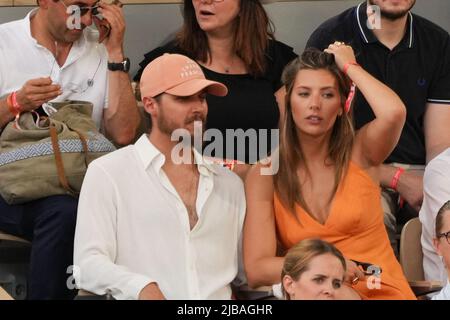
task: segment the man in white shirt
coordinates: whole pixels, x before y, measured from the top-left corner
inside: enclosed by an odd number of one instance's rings
[[[420,220],[422,224],[422,232],[421,241],[423,253],[423,263],[425,278],[427,280],[439,280],[443,283],[447,283],[447,272],[444,267],[442,261],[435,251],[433,244],[433,239],[435,236],[435,223],[437,213],[443,204],[450,199],[450,147],[431,161],[426,167],[424,177],[424,197],[422,206],[419,215]]]
[[[59,101],[68,99],[90,101],[94,104],[93,117],[98,127],[118,144],[129,144],[134,138],[140,119],[128,75],[129,61],[124,57],[123,46],[125,23],[122,11],[118,6],[99,3],[94,0],[39,0],[37,9],[32,10],[25,18],[0,25],[0,131],[21,112],[35,110],[42,112],[41,105],[49,101]],[[31,256],[27,298],[32,299],[57,299],[72,298],[75,292],[67,287],[68,269],[73,263],[73,244],[77,207],[77,200],[68,196],[53,196],[19,205],[9,205],[0,196],[0,230],[32,241]],[[92,13],[94,5],[111,25],[109,36],[99,45],[97,34],[87,28],[95,19]],[[71,15],[73,3],[77,5],[75,15]]]
[[[189,138],[193,137],[195,120],[204,125],[207,113],[207,103],[205,97],[207,93],[222,96],[227,93],[226,87],[219,83],[206,80],[200,67],[193,61],[185,56],[174,54],[166,54],[156,59],[145,68],[141,80],[141,93],[146,112],[150,114],[153,126],[149,135],[144,135],[134,144],[91,162],[82,188],[78,213],[74,248],[75,278],[80,288],[101,295],[108,293],[117,299],[231,299],[230,284],[237,275],[239,241],[245,213],[245,198],[243,184],[239,177],[229,170],[206,161],[190,144],[178,153],[171,154],[181,145],[170,138],[182,128]],[[178,164],[177,154],[188,160]]]
[[[450,275],[450,210],[450,198],[439,210],[436,215],[435,232],[436,235],[433,240],[434,245],[437,253],[441,259],[441,265],[446,269],[447,275]],[[447,279],[445,286],[439,293],[432,297],[432,300],[450,300],[450,283]]]

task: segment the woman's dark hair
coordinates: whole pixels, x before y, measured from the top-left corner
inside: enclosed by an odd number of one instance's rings
[[[306,211],[311,213],[309,208],[304,199],[301,185],[298,181],[296,173],[300,164],[303,164],[305,168],[308,168],[298,137],[296,125],[293,118],[292,111],[291,99],[297,75],[301,70],[326,70],[332,74],[337,81],[339,94],[342,102],[341,107],[345,110],[345,103],[351,87],[351,83],[348,77],[344,73],[340,71],[334,60],[334,56],[310,47],[301,56],[294,60],[285,68],[282,78],[287,92],[285,100],[286,109],[281,124],[279,155],[280,164],[278,173],[274,177],[274,182],[275,190],[283,205],[298,219],[294,205],[299,204]],[[337,190],[338,186],[348,167],[351,155],[355,133],[353,126],[352,113],[343,111],[341,116],[338,116],[334,124],[329,144],[328,159],[335,167],[335,171],[334,188],[331,196],[328,200],[330,203]]]
[[[236,53],[242,60],[245,64],[250,74],[256,77],[263,75],[266,69],[266,59],[265,55],[270,39],[274,39],[274,30],[272,25],[264,8],[259,0],[240,0],[240,12],[236,20],[235,33],[234,49]],[[210,59],[211,55],[206,34],[200,27],[197,21],[194,7],[191,0],[184,0],[183,15],[184,19],[184,23],[182,28],[177,35],[177,44],[187,55],[194,59],[205,63]]]

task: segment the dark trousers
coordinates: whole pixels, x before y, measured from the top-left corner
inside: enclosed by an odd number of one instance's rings
[[[77,199],[69,196],[52,196],[19,205],[8,205],[0,196],[0,230],[7,233],[27,239],[32,243],[31,248],[30,267],[29,271],[27,299],[73,299],[77,292],[69,289],[66,283],[71,283],[67,279],[72,275],[67,273],[68,267],[73,264],[73,247],[77,208]]]

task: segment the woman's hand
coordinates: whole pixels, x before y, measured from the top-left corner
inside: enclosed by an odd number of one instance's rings
[[[364,273],[358,266],[355,262],[346,258],[346,265],[347,267],[345,276],[344,281],[350,285],[354,285],[365,278],[365,274]]]
[[[356,59],[352,47],[344,44],[345,43],[337,41],[332,44],[330,44],[328,48],[324,50],[326,52],[330,54],[333,54],[335,58],[335,61],[337,65],[341,71],[344,71],[344,67],[349,63],[355,63]]]

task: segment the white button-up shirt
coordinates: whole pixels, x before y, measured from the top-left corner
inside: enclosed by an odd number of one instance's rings
[[[23,19],[10,22],[0,25],[0,97],[4,97],[8,94],[21,88],[28,80],[44,77],[51,77],[54,82],[61,85],[63,93],[52,101],[75,100],[81,100],[93,102],[94,108],[92,117],[100,129],[104,108],[107,107],[108,77],[107,62],[108,58],[106,49],[103,45],[97,43],[98,33],[91,29],[86,28],[79,40],[75,41],[63,66],[59,66],[52,52],[38,43],[31,35],[30,18],[38,9],[34,9]]]
[[[148,283],[156,282],[167,299],[231,299],[230,284],[238,273],[238,248],[245,212],[245,197],[243,184],[239,177],[225,168],[207,163],[195,152],[200,176],[196,204],[199,220],[191,231],[187,211],[180,197],[162,169],[166,159],[144,134],[135,144],[121,149],[90,163],[82,188],[79,203],[74,252],[75,278],[81,288],[100,295],[108,292],[118,299],[137,299],[140,292]]]
[[[435,251],[433,244],[433,239],[435,236],[435,223],[437,213],[444,203],[450,200],[450,147],[431,161],[430,161],[425,170],[423,183],[424,189],[424,197],[422,206],[419,215],[420,220],[422,224],[422,232],[421,241],[423,253],[423,263],[425,279],[430,280],[439,280],[443,283],[447,283],[447,273],[442,260]]]
[[[446,286],[442,289],[439,293],[432,297],[432,300],[450,300],[450,282],[447,282]]]

